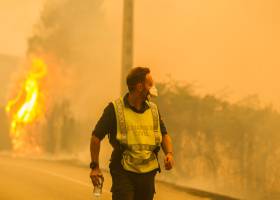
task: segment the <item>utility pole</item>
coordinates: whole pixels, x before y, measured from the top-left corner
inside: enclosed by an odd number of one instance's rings
[[[125,95],[124,94],[127,90],[126,81],[126,77],[130,69],[132,68],[133,64],[133,8],[134,4],[133,1],[135,0],[124,0],[123,5],[124,3],[123,10],[123,21],[122,50],[122,60],[121,81],[121,95]]]

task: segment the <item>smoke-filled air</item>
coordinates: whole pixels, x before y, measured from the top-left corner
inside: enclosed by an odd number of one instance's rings
[[[279,3],[275,0],[239,1],[203,1],[195,2],[180,0],[167,1],[129,0],[118,1],[108,0],[29,0],[25,2],[18,0],[5,0],[0,2],[1,41],[0,54],[0,168],[1,186],[0,199],[11,200],[21,197],[28,199],[93,199],[92,191],[93,187],[89,176],[91,159],[90,144],[94,128],[108,104],[124,94],[122,90],[128,70],[123,68],[126,60],[132,60],[130,68],[141,66],[150,68],[159,96],[151,99],[158,105],[161,117],[172,140],[174,163],[173,170],[164,170],[164,156],[163,148],[157,156],[162,170],[156,177],[156,191],[154,199],[158,200],[173,199],[184,200],[237,199],[260,200],[280,200],[280,111],[279,78],[280,26]],[[101,198],[105,200],[111,199],[111,183],[109,166],[112,149],[107,136],[102,140],[99,160],[105,179]],[[17,193],[11,188],[19,188]]]

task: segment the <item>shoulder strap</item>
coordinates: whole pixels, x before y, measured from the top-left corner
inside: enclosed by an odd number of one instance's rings
[[[128,144],[127,139],[127,130],[125,120],[124,112],[123,103],[121,98],[120,98],[115,101],[117,114],[118,115],[119,123],[121,134],[121,143],[124,144]]]
[[[160,134],[158,130],[159,126],[159,116],[157,106],[155,103],[151,102],[149,102],[149,103],[151,110],[153,118],[153,128],[155,136],[155,143],[158,147],[160,144]]]

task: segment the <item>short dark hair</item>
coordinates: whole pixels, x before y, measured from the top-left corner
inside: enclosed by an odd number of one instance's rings
[[[150,73],[150,69],[146,67],[134,67],[136,68],[132,68],[127,76],[126,80],[128,88],[128,89],[130,92],[134,90],[136,84],[139,83],[144,82],[146,78],[146,75]]]

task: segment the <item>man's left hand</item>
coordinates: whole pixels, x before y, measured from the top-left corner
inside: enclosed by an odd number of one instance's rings
[[[172,153],[167,153],[164,160],[165,168],[167,170],[171,170],[173,168],[174,162]]]

